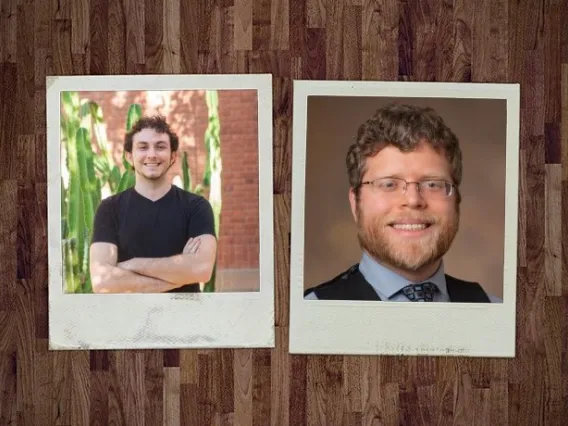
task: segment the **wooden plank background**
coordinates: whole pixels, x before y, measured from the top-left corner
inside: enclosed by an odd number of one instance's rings
[[[561,0],[199,0],[0,0],[0,425],[175,425],[360,425],[562,425],[568,417],[568,332],[568,226],[563,225],[568,216],[568,5]],[[287,354],[291,168],[292,80],[300,79],[521,82],[521,183],[519,229],[517,356],[516,360],[424,357],[291,356]],[[123,73],[272,73],[274,80],[274,174],[277,347],[273,350],[169,350],[48,352],[47,347],[47,247],[45,75],[118,74]]]

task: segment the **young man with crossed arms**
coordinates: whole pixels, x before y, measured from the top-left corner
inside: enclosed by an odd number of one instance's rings
[[[93,291],[97,293],[148,293],[171,292],[200,292],[200,283],[209,281],[216,258],[217,243],[214,227],[214,219],[211,205],[205,198],[183,190],[171,184],[166,174],[176,160],[179,142],[176,134],[172,132],[162,116],[141,118],[126,136],[124,147],[128,161],[134,169],[136,182],[134,187],[104,199],[95,214],[93,238],[90,250],[90,269]]]

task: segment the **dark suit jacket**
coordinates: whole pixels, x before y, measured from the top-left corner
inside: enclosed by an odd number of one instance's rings
[[[347,270],[331,280],[318,286],[305,291],[304,296],[314,291],[319,300],[372,300],[380,301],[381,299],[373,288],[366,280],[359,270],[359,266],[357,263]],[[490,299],[479,283],[466,281],[458,279],[449,275],[445,274],[448,293],[451,302],[472,303],[490,303]]]

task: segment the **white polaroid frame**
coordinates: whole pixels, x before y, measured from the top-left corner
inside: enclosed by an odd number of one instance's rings
[[[52,350],[101,349],[222,348],[274,348],[274,301],[272,159],[272,76],[268,74],[249,75],[131,75],[109,76],[47,76],[47,122],[48,210],[49,310],[49,346]],[[108,294],[65,294],[63,288],[62,242],[61,236],[60,92],[70,91],[230,90],[255,89],[258,94],[259,224],[260,257],[259,261],[260,291],[227,293]]]
[[[399,355],[430,355],[484,357],[515,357],[518,198],[519,178],[519,124],[520,92],[518,84],[384,82],[294,81],[292,209],[291,227],[290,310],[289,351],[294,354]],[[503,303],[433,303],[352,301],[304,300],[304,234],[307,103],[309,96],[342,96],[420,98],[468,98],[505,99],[507,111],[506,150],[506,169]]]

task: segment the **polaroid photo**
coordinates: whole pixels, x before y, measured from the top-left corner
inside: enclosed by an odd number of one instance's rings
[[[424,355],[484,357],[515,357],[515,341],[519,167],[519,84],[316,81],[294,81],[294,87],[290,323],[290,352],[297,354]]]
[[[49,317],[49,345],[53,350],[100,349],[274,347],[273,205],[272,200],[272,76],[263,75],[130,75],[108,76],[51,76],[47,78]]]

